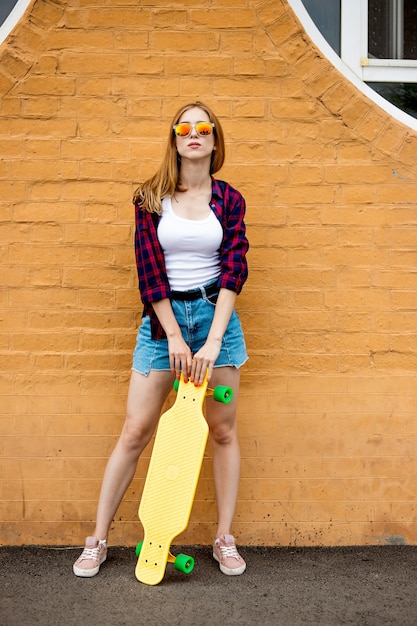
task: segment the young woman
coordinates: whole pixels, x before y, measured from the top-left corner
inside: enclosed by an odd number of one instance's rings
[[[211,386],[221,384],[233,387],[234,397],[230,404],[215,403],[209,396],[206,401],[206,415],[213,446],[213,469],[218,514],[217,531],[213,546],[213,555],[224,575],[242,574],[247,566],[238,552],[231,531],[237,497],[240,471],[240,453],[237,435],[236,412],[240,375],[239,369],[247,359],[244,337],[234,304],[247,277],[246,253],[248,248],[244,224],[245,202],[241,194],[227,183],[211,177],[223,166],[225,150],[223,132],[219,121],[207,105],[196,102],[182,107],[175,116],[171,125],[166,154],[161,167],[154,176],[139,186],[134,195],[136,218],[135,249],[140,293],[144,308],[134,352],[126,418],[120,437],[106,467],[98,507],[94,535],[88,538],[83,552],[72,568],[76,576],[89,577],[96,575],[106,558],[108,532],[115,513],[134,476],[139,456],[152,437],[165,400],[172,388],[173,380],[183,372],[184,378],[198,385],[202,383],[207,369]]]

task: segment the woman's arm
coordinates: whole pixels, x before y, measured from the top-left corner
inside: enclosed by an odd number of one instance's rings
[[[215,312],[209,332],[205,343],[199,351],[193,357],[190,375],[190,379],[197,385],[202,385],[207,368],[209,381],[213,372],[214,364],[218,357],[221,349],[222,339],[225,332],[234,308],[236,297],[236,293],[227,289],[220,289],[216,305]]]

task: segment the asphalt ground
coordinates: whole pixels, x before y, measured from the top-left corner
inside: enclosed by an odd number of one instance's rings
[[[209,547],[192,546],[173,548],[173,553],[184,552],[196,558],[196,566],[191,574],[185,575],[168,565],[164,580],[157,586],[147,586],[138,582],[134,574],[136,559],[134,548],[110,547],[107,560],[96,577],[89,579],[76,578],[72,572],[72,564],[80,554],[80,548],[20,547],[0,547],[0,626],[55,626],[59,625],[96,626],[169,626],[228,626],[234,625],[269,626],[343,626],[417,626],[417,546],[385,546],[321,548],[267,547],[239,547],[248,565],[242,576],[228,577],[220,572]]]

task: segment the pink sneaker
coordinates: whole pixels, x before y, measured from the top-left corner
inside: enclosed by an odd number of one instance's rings
[[[231,535],[224,535],[217,539],[216,539],[213,545],[213,557],[219,564],[220,570],[227,575],[240,575],[246,570],[246,564],[242,557],[238,553],[235,543],[235,538]]]
[[[93,577],[98,573],[101,565],[106,559],[107,555],[107,546],[105,541],[99,541],[94,537],[87,537],[85,547],[81,555],[73,565],[73,571],[76,576],[83,577]]]

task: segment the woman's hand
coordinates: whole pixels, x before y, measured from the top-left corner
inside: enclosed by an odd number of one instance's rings
[[[221,347],[221,340],[211,340],[209,338],[199,351],[193,357],[190,375],[190,379],[199,387],[203,382],[208,368],[208,381],[211,377],[213,372],[214,365],[219,355]]]
[[[221,287],[219,293],[211,326],[205,343],[199,351],[195,354],[193,358],[190,376],[191,380],[197,385],[202,385],[207,370],[208,368],[208,381],[211,377],[213,372],[214,365],[220,353],[222,343],[222,339],[230,319],[234,306],[236,297],[236,293]]]
[[[192,354],[190,349],[184,340],[181,335],[176,334],[168,337],[168,344],[170,368],[172,372],[179,381],[182,370],[184,381],[187,382],[192,368]]]

